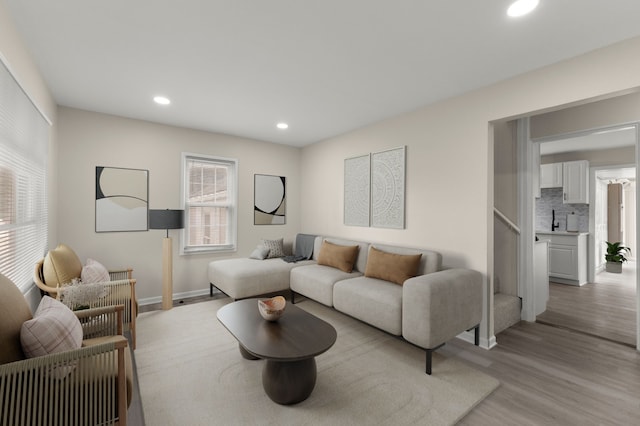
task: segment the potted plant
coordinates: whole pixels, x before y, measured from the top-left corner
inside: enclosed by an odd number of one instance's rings
[[[622,269],[622,263],[627,261],[626,255],[630,255],[632,250],[628,247],[622,246],[620,242],[606,242],[607,246],[607,251],[605,255],[606,265],[606,271],[614,273],[621,273]]]

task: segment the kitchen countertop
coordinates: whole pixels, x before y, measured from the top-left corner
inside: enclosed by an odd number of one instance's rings
[[[578,232],[558,231],[536,231],[536,234],[547,235],[566,235],[570,236],[587,235],[590,233],[586,232]]]

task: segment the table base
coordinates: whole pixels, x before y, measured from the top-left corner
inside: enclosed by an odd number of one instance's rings
[[[307,399],[314,389],[316,381],[317,373],[315,358],[309,358],[304,360],[280,362],[280,361],[267,360],[263,369],[262,376],[263,387],[267,395],[275,402],[282,405],[289,405],[298,403]]]

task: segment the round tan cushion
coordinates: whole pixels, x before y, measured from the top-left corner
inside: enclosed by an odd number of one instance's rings
[[[77,279],[81,277],[82,268],[82,264],[80,260],[73,250],[64,244],[60,244],[54,249],[49,251],[44,260],[43,269],[44,280],[46,285],[52,287],[56,287],[63,284],[70,283],[73,279]]]

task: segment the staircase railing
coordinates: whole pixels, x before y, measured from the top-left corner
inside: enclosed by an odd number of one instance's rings
[[[510,228],[519,235],[521,234],[520,228],[514,223],[505,215],[499,210],[495,207],[494,208],[494,213]]]

